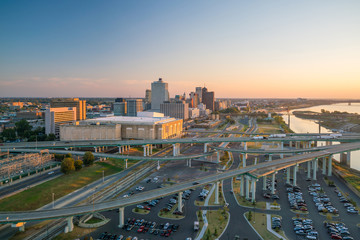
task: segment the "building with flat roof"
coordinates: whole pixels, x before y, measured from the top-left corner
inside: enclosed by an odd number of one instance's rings
[[[127,116],[137,116],[137,113],[143,111],[143,100],[141,99],[128,99],[126,100],[127,106]]]
[[[160,105],[160,112],[167,116],[180,119],[184,119],[185,120],[189,118],[189,104],[184,101],[177,101],[175,102],[165,102]]]
[[[52,99],[50,103],[50,108],[70,107],[75,107],[76,109],[76,120],[85,120],[86,118],[86,100],[79,100],[79,98],[61,98],[59,99]]]
[[[59,126],[65,124],[72,123],[76,121],[76,108],[74,107],[63,107],[61,108],[50,108],[46,109],[45,114],[45,133],[48,134],[53,133],[57,137],[59,137]]]
[[[183,128],[183,120],[166,117],[140,117],[118,116],[112,116],[114,117],[109,117],[90,119],[83,121],[77,125],[73,125],[75,124],[61,126],[60,139],[64,141],[77,139],[82,140],[79,136],[86,136],[86,140],[99,139],[100,131],[106,132],[98,126],[107,125],[105,128],[109,129],[111,125],[118,125],[117,127],[113,127],[113,131],[116,131],[115,135],[107,135],[106,137],[115,137],[121,139],[164,139],[181,137]],[[90,125],[89,130],[83,130],[85,129],[84,125]],[[104,138],[104,133],[100,135]],[[86,134],[81,131],[87,131]]]
[[[126,103],[125,99],[121,98],[117,98],[113,104],[113,111],[115,116],[126,116],[127,114],[127,101]]]
[[[166,101],[170,101],[169,100],[168,83],[164,82],[161,77],[158,81],[156,81],[152,82],[151,87],[151,109],[156,111],[160,111],[160,104],[161,104]]]
[[[207,88],[203,88],[202,91],[202,104],[203,102],[206,106],[206,108],[212,111],[214,111],[215,93],[213,92],[209,92],[208,93]]]

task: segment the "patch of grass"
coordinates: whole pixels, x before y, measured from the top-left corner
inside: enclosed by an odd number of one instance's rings
[[[224,230],[226,226],[228,221],[229,221],[229,217],[228,212],[223,209],[219,209],[217,210],[213,210],[207,211],[206,218],[207,216],[208,224],[208,228],[206,229],[211,230],[205,234],[204,238],[205,240],[207,236],[205,235],[210,234],[209,239],[214,239],[218,237]]]
[[[280,239],[267,230],[267,222],[266,215],[265,213],[251,212],[252,218],[251,216],[251,220],[249,220],[250,223],[262,237],[263,239],[270,240],[278,240]],[[249,212],[248,212],[244,214],[248,219]],[[284,237],[283,239],[286,239],[283,233],[281,235],[283,235]],[[283,232],[283,231],[279,231],[279,233],[280,234],[280,232]]]
[[[122,171],[124,168],[124,161],[116,159],[108,159],[107,161],[101,162],[97,162],[91,166],[82,168],[80,171],[73,172],[69,174],[61,176],[9,197],[0,200],[0,211],[14,211],[35,210],[51,202],[52,200],[52,193],[55,193],[55,199],[60,198],[78,189],[83,187],[92,182],[102,178],[104,170],[104,177]],[[129,161],[128,164],[133,164],[137,161]]]
[[[86,222],[88,224],[93,224],[98,223],[103,221],[104,220],[94,217],[93,217]]]
[[[83,239],[83,237],[87,237],[86,236],[90,238],[92,232],[93,232],[98,229],[96,228],[82,228],[75,226],[72,232],[66,233],[62,233],[54,238],[52,239],[57,240],[64,240],[75,239],[79,238]],[[96,239],[94,236],[93,239]]]
[[[344,180],[350,184],[357,190],[360,192],[360,173],[357,171],[355,171],[350,168],[340,165],[340,164],[333,161],[333,166],[338,172]]]
[[[150,211],[145,209],[135,208],[133,208],[132,211],[134,213],[145,215],[150,213]]]

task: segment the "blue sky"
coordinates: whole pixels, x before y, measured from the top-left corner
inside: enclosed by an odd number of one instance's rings
[[[273,97],[358,98],[360,87],[360,1],[189,1],[15,1],[0,1],[0,96],[7,97],[35,96],[46,97],[68,96],[91,97],[144,97],[145,91],[159,76],[169,83],[170,95],[188,93],[196,87],[205,85],[219,97]]]

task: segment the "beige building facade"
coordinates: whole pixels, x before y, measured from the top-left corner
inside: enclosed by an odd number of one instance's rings
[[[115,140],[132,139],[164,139],[181,137],[183,126],[183,119],[166,118],[132,117],[115,116],[117,117],[109,117],[85,120],[78,125],[62,125],[60,131],[60,139],[64,141],[71,140],[96,140],[100,139],[104,140],[117,139]],[[114,133],[110,134],[111,130]]]

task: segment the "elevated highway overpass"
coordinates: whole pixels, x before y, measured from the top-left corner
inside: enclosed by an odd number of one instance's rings
[[[276,171],[293,166],[319,158],[326,157],[330,155],[345,152],[352,151],[360,149],[360,142],[354,143],[340,144],[332,146],[327,149],[314,152],[266,162],[242,168],[211,175],[202,178],[194,179],[178,184],[169,187],[148,191],[134,195],[128,198],[124,198],[105,202],[98,203],[91,205],[85,205],[73,207],[45,210],[10,212],[0,212],[0,223],[11,223],[50,219],[68,217],[82,215],[93,212],[99,212],[117,208],[120,208],[164,196],[180,192],[194,187],[194,185],[199,186],[245,174],[251,174],[258,170],[264,169],[265,170]]]

